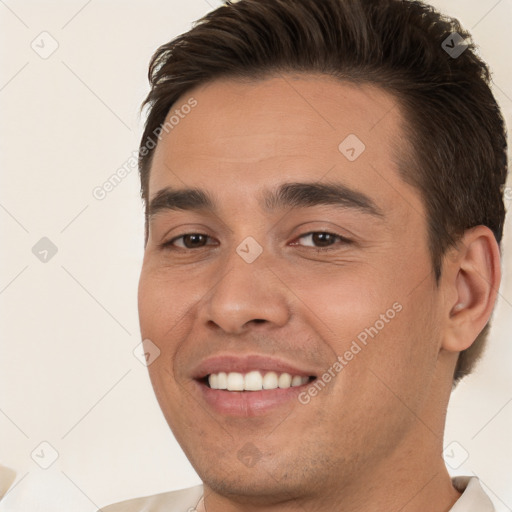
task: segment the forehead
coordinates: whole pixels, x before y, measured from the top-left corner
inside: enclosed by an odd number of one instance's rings
[[[375,189],[376,196],[383,195],[384,189],[375,186],[379,180],[394,181],[397,186],[401,186],[394,160],[395,147],[403,143],[403,119],[395,98],[378,87],[343,82],[326,76],[310,75],[283,75],[252,82],[226,79],[212,82],[191,90],[174,105],[167,119],[174,115],[172,126],[168,133],[164,132],[155,150],[151,171],[149,193],[151,199],[163,187],[201,186],[215,189],[236,186],[241,193],[253,194],[255,188],[273,186],[286,181],[339,180],[351,187]],[[192,97],[197,105],[191,109],[179,110]]]

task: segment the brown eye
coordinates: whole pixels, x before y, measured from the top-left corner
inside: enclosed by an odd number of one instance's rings
[[[185,234],[178,237],[174,238],[168,242],[164,243],[164,247],[176,247],[184,249],[192,249],[201,248],[207,245],[207,242],[209,238],[207,235],[199,233],[192,233],[188,234]]]
[[[183,238],[183,243],[186,248],[192,248],[201,247],[206,244],[207,238],[205,235],[199,234],[188,234],[190,235],[185,235],[181,238]]]
[[[350,240],[335,234],[327,232],[313,232],[302,235],[299,239],[306,242],[299,245],[308,246],[306,247],[324,248],[334,245],[338,240],[342,243],[350,243]]]
[[[318,233],[313,233],[312,236],[312,241],[318,246],[323,247],[331,245],[336,242],[336,235],[333,235],[329,233],[325,233],[322,232]]]

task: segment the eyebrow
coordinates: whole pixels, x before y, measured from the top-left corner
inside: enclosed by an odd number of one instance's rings
[[[260,202],[265,210],[269,212],[282,209],[305,208],[323,205],[330,205],[353,209],[377,217],[384,217],[383,212],[370,197],[362,192],[355,190],[340,183],[296,182],[280,184],[275,190],[265,190],[260,197]],[[218,212],[218,208],[215,200],[207,191],[197,188],[174,189],[167,187],[158,192],[150,202],[147,213],[149,217],[166,210],[185,210]]]
[[[175,189],[167,187],[160,190],[150,202],[147,213],[149,217],[166,210],[205,210],[216,211],[215,201],[210,197],[208,193],[203,190],[197,188]]]

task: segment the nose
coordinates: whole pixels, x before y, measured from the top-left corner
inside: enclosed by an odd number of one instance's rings
[[[261,257],[251,263],[244,261],[235,251],[228,263],[223,269],[222,276],[205,299],[202,309],[203,320],[210,328],[219,329],[230,334],[241,334],[250,328],[260,324],[265,324],[269,327],[282,327],[288,322],[290,315],[290,310],[286,287],[272,270],[266,265]]]

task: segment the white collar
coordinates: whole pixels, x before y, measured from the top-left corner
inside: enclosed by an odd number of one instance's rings
[[[495,509],[487,494],[483,490],[479,480],[477,477],[459,476],[451,479],[454,486],[462,495],[449,512],[495,512]]]

